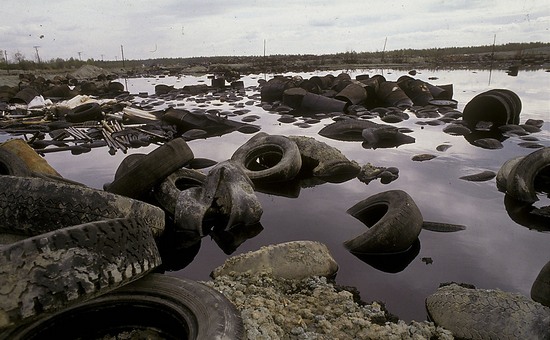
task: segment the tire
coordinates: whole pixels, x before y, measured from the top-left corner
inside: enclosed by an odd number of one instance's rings
[[[550,166],[550,147],[545,147],[534,152],[526,156],[522,159],[510,170],[510,174],[508,175],[506,187],[509,195],[521,201],[528,203],[535,203],[538,199],[534,186],[535,178],[540,171],[546,167]]]
[[[22,139],[16,138],[0,144],[0,150],[3,150],[12,154],[19,159],[18,163],[22,162],[25,168],[34,173],[62,177],[59,173],[49,165],[47,161],[36,152],[27,142]]]
[[[123,219],[113,219],[67,227],[19,241],[0,248],[0,329],[31,320],[44,312],[52,312],[78,303],[107,292],[135,280],[160,265],[160,256],[149,227],[137,220]]]
[[[164,230],[164,211],[158,207],[136,200],[95,189],[61,182],[36,178],[5,176],[0,176],[0,216],[4,217],[0,221],[0,232],[32,236],[52,231],[64,227],[107,219],[129,217],[136,218],[150,227],[155,237],[160,236]]]
[[[521,160],[525,157],[523,156],[519,156],[509,159],[504,163],[503,164],[497,173],[496,179],[497,189],[502,192],[506,193],[507,187],[507,179],[511,171],[519,162]]]
[[[399,190],[391,190],[376,194],[356,204],[346,211],[351,215],[359,220],[369,227],[367,231],[360,235],[354,238],[344,242],[345,247],[353,253],[367,254],[390,253],[403,252],[410,248],[417,238],[422,228],[423,218],[420,211],[414,201],[406,192]]]
[[[117,169],[114,176],[115,180],[121,177],[130,169],[140,160],[144,157],[146,156],[146,154],[140,153],[134,153],[136,154],[131,154],[127,156],[122,160]]]
[[[519,124],[520,118],[519,118],[522,108],[522,103],[520,97],[514,92],[510,90],[506,89],[494,89],[489,91],[489,92],[498,94],[507,100],[512,109],[510,120],[511,124]]]
[[[231,158],[231,160],[243,167],[246,174],[253,182],[269,183],[272,182],[283,182],[293,179],[299,172],[302,165],[302,161],[299,149],[295,142],[284,136],[276,135],[271,135],[261,132],[251,138],[244,144],[235,151]]]
[[[75,123],[79,123],[83,122],[88,121],[98,120],[102,118],[103,114],[102,110],[99,104],[94,102],[86,103],[78,106],[71,110],[67,113],[65,118],[68,122]]]
[[[327,182],[338,183],[346,181],[356,177],[360,170],[360,166],[355,162],[351,161],[344,156],[340,150],[316,139],[311,137],[301,136],[289,136],[288,138],[296,143],[300,152],[302,161],[301,172],[302,177],[307,170],[308,175],[310,174]]]
[[[32,172],[25,163],[25,162],[18,157],[12,153],[6,150],[0,148],[0,175],[17,176],[25,177],[30,176]]]
[[[245,334],[241,317],[235,306],[220,293],[206,285],[186,279],[173,277],[161,274],[152,274],[107,294],[39,320],[34,323],[25,325],[0,336],[12,339],[56,339],[95,338],[114,337],[124,332],[147,331],[155,334],[152,338],[175,339],[245,339]]]
[[[362,134],[363,130],[371,128],[379,128],[381,125],[368,120],[353,119],[349,118],[349,119],[340,120],[330,124],[324,127],[318,132],[321,136],[332,139],[336,140],[347,141],[364,141]]]
[[[137,161],[119,177],[114,179],[112,183],[105,186],[106,191],[132,198],[139,198],[152,189],[157,184],[173,172],[192,160],[194,156],[192,151],[187,144],[182,138],[176,138],[159,147]]]
[[[496,290],[488,290],[465,288],[455,284],[440,288],[426,299],[426,305],[429,317],[435,324],[451,331],[455,337],[467,339],[548,339],[550,326],[550,308],[537,303],[524,296]]]
[[[206,182],[206,175],[198,171],[190,169],[179,169],[167,177],[159,186],[155,188],[154,193],[155,198],[163,209],[174,216],[176,203],[181,191],[194,187],[200,187]]]
[[[263,210],[255,194],[253,185],[242,167],[231,160],[227,160],[218,164],[208,173],[202,186],[198,187],[192,187],[179,193],[174,208],[175,232],[180,235],[185,235],[185,242],[179,247],[188,247],[215,230],[229,230],[238,225],[248,226],[256,224],[260,221]]]

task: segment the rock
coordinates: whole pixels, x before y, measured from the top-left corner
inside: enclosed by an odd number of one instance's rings
[[[503,148],[503,144],[498,140],[493,138],[480,138],[482,139],[477,139],[472,142],[475,146],[478,146],[485,149],[499,149]]]
[[[212,281],[204,282],[209,286],[224,294],[236,307],[241,313],[246,334],[244,338],[253,339],[423,339],[434,339],[449,340],[454,338],[450,332],[427,321],[406,323],[402,320],[398,320],[386,310],[383,304],[375,302],[366,304],[355,294],[330,282],[324,277],[311,277],[299,280],[290,280],[274,277],[267,274],[254,275],[233,273],[229,276],[221,276]]]
[[[492,171],[487,170],[481,172],[469,175],[462,176],[458,179],[460,179],[468,181],[473,181],[478,182],[487,181],[492,179],[496,177],[496,173]]]
[[[275,245],[265,246],[256,251],[243,254],[230,258],[221,266],[216,268],[210,275],[214,278],[232,273],[230,272],[245,273],[267,273],[279,278],[292,279],[301,279],[313,276],[325,276],[329,277],[335,275],[338,269],[338,265],[325,245],[319,242],[307,241],[294,241]]]
[[[110,74],[112,73],[102,68],[92,65],[83,65],[77,70],[71,73],[71,76],[77,79],[89,79],[96,78],[101,75],[105,75]]]
[[[417,154],[419,155],[414,155],[411,159],[413,160],[411,161],[416,161],[420,162],[427,161],[433,159],[437,157],[436,155],[428,154]]]
[[[379,178],[383,184],[387,184],[397,179],[399,175],[399,170],[394,167],[385,168],[387,167],[381,167],[375,166],[370,163],[367,163],[361,167],[360,171],[357,177],[360,181],[368,185],[371,181]]]

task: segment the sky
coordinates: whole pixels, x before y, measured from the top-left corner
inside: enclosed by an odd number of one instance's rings
[[[550,42],[550,0],[424,0],[404,1],[382,0],[341,0],[323,1],[287,0],[268,1],[252,0],[147,0],[86,0],[25,0],[11,1],[3,0],[0,23],[0,51],[5,51],[10,61],[18,51],[28,60],[37,60],[37,53],[42,61],[57,58],[69,59],[121,60],[123,51],[125,59],[139,59],[211,56],[258,56],[265,55],[288,54],[329,54],[345,52],[369,52],[389,50],[488,45],[515,42]]]

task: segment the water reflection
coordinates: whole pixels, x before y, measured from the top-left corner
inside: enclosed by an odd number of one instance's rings
[[[483,170],[497,172],[505,161],[513,157],[528,154],[531,150],[521,146],[522,136],[503,135],[502,149],[485,149],[472,144],[464,136],[454,136],[442,131],[446,125],[418,125],[417,122],[435,118],[421,118],[411,113],[409,119],[390,125],[411,130],[406,134],[415,139],[414,143],[401,145],[397,148],[363,148],[362,141],[350,141],[331,139],[319,134],[320,130],[333,122],[333,115],[309,116],[289,111],[265,110],[259,100],[258,79],[264,75],[243,76],[245,95],[233,104],[209,98],[197,101],[167,101],[159,106],[173,104],[188,110],[215,108],[221,112],[234,112],[242,106],[250,111],[243,115],[227,116],[232,120],[238,120],[247,115],[259,116],[252,124],[261,126],[261,131],[271,134],[311,136],[338,149],[346,156],[360,165],[370,163],[382,167],[395,167],[399,169],[399,177],[387,185],[373,180],[368,185],[354,178],[341,183],[326,183],[315,180],[293,181],[267,187],[257,186],[256,191],[264,211],[261,220],[262,231],[245,235],[252,236],[235,247],[238,242],[229,242],[230,246],[224,250],[214,239],[203,238],[198,246],[175,256],[181,263],[173,264],[172,275],[207,281],[211,271],[228,257],[226,250],[236,254],[255,250],[264,245],[295,240],[313,240],[326,243],[340,267],[336,283],[358,287],[363,299],[384,301],[389,310],[405,320],[425,320],[424,299],[436,289],[440,282],[454,281],[471,283],[481,288],[496,288],[528,295],[538,273],[550,257],[550,236],[542,221],[531,221],[533,211],[529,208],[510,205],[503,193],[497,190],[494,179],[483,182],[466,182],[459,177]],[[412,196],[426,220],[468,225],[467,229],[458,233],[436,233],[423,230],[418,237],[423,246],[397,265],[385,260],[367,262],[349,253],[342,243],[365,229],[364,224],[345,213],[347,209],[356,202],[376,193],[392,189],[404,190]],[[457,111],[462,111],[466,103],[476,95],[493,87],[511,89],[522,99],[523,108],[520,117],[521,124],[528,119],[549,120],[549,108],[547,92],[548,74],[542,71],[523,71],[513,78],[500,71],[492,71],[491,87],[487,85],[488,71],[454,70],[418,70],[416,78],[427,80],[431,77],[438,77],[434,84],[453,84],[453,99],[457,100]],[[45,159],[65,177],[98,188],[112,179],[118,165],[126,155],[120,153],[110,156],[103,147],[74,157],[67,153],[46,154]],[[221,161],[230,159],[235,150],[249,139],[249,135],[235,131],[219,136],[188,141],[195,157]],[[160,79],[128,79],[128,90],[133,93],[145,92],[154,93],[155,85],[162,83],[179,87],[209,80],[205,77],[167,77]],[[550,146],[550,129],[547,121],[539,131],[530,133],[540,145]],[[317,71],[305,73],[292,73],[307,79],[313,76],[337,75],[342,72]],[[412,155],[432,153],[438,157],[426,162],[412,162]],[[378,69],[349,70],[350,77],[360,74],[380,74]],[[388,81],[396,81],[405,71],[383,72]],[[151,145],[138,149],[129,149],[128,153],[148,153],[157,146]],[[319,119],[305,128],[292,124],[309,118]],[[286,114],[298,120],[286,124],[278,120]],[[377,124],[391,124],[382,121],[378,115],[368,119]],[[426,265],[421,258],[432,258],[434,263]]]
[[[247,225],[241,224],[233,227],[230,229],[221,229],[217,230],[216,228],[209,234],[212,238],[224,252],[225,254],[230,255],[234,253],[237,249],[240,246],[247,240],[257,236],[263,229],[262,223],[253,223],[255,224]]]
[[[420,252],[420,240],[416,238],[416,241],[405,251],[397,253],[385,254],[371,254],[351,253],[361,260],[374,268],[387,273],[397,273],[402,271],[417,257]]]
[[[522,202],[506,194],[504,198],[504,205],[509,217],[515,222],[520,225],[536,231],[545,232],[550,232],[550,215],[548,212],[550,206],[542,208],[538,208],[529,203]]]

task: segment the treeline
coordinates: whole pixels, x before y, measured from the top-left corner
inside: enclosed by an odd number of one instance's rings
[[[243,68],[252,72],[262,72],[266,71],[275,72],[321,68],[325,65],[394,64],[427,64],[436,66],[440,64],[470,64],[475,63],[482,65],[487,62],[504,60],[525,65],[550,62],[550,43],[536,42],[528,43],[509,43],[505,44],[462,47],[450,47],[423,49],[404,49],[387,51],[367,52],[348,51],[334,54],[314,55],[310,54],[296,55],[242,56],[222,56],[202,57],[141,59],[109,61],[96,60],[92,59],[84,60],[72,58],[67,59],[57,58],[46,61],[28,60],[19,52],[15,53],[14,57],[8,60],[5,52],[0,50],[0,69],[36,70],[41,69],[50,70],[75,69],[87,64],[109,69],[117,68],[132,69],[148,68],[185,69],[196,66],[208,68],[213,65],[227,65],[236,69]]]
[[[424,56],[428,57],[438,55],[449,55],[470,54],[508,52],[514,52],[521,53],[526,50],[532,50],[538,48],[550,47],[550,43],[534,42],[528,43],[510,43],[499,45],[487,45],[463,47],[453,47],[435,48],[419,50],[415,49],[404,49],[391,51],[387,54],[395,55]]]

